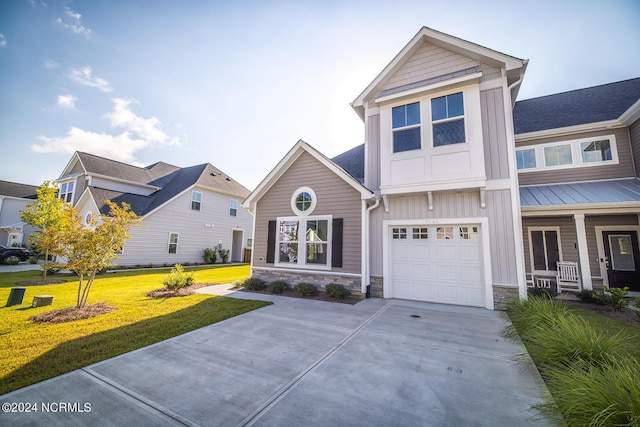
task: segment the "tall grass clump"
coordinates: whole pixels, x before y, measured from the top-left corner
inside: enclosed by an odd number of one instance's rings
[[[559,318],[566,317],[570,315],[568,307],[561,303],[546,297],[531,297],[527,300],[518,300],[513,302],[507,306],[506,312],[511,322],[502,332],[503,337],[512,340],[516,340],[519,338],[525,343],[531,343],[530,334],[535,330],[541,328],[548,328],[555,323]]]
[[[640,426],[640,362],[633,358],[622,358],[618,360],[611,360],[597,366],[584,362],[577,362],[568,367],[558,367],[550,369],[545,372],[547,384],[554,397],[548,396],[545,402],[534,407],[549,417],[562,418],[568,427],[576,427],[589,426],[597,427],[612,426]]]

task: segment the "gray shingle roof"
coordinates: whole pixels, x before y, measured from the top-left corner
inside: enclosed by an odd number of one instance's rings
[[[5,196],[22,198],[33,199],[37,198],[36,192],[39,187],[30,185],[0,180],[0,195]]]
[[[516,102],[514,109],[514,124],[515,134],[519,134],[538,131],[599,122],[617,119],[636,102],[640,99],[640,78],[627,80],[530,99]]]
[[[520,200],[522,208],[530,208],[555,206],[559,207],[583,204],[612,203],[640,202],[640,179],[632,178],[626,179],[560,184],[533,186],[520,186]]]
[[[344,169],[348,173],[362,184],[364,181],[364,144],[361,144],[331,159],[335,163]]]

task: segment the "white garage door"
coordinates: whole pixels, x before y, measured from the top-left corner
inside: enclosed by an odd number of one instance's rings
[[[480,227],[476,225],[439,225],[435,226],[409,226],[391,227],[390,250],[391,258],[390,262],[391,296],[397,298],[472,306],[484,306],[484,281]]]

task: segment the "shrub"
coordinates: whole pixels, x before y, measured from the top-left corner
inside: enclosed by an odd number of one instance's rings
[[[342,285],[338,284],[328,284],[325,289],[326,291],[331,297],[339,299],[344,299],[352,294],[351,293],[351,292]]]
[[[623,288],[609,288],[608,291],[600,291],[594,294],[594,298],[598,304],[607,305],[613,308],[618,311],[623,311],[628,308],[629,303],[625,298],[627,295],[629,290],[628,286]]]
[[[634,299],[634,303],[637,310],[634,311],[637,316],[640,317],[640,297],[635,297]]]
[[[223,263],[227,263],[229,259],[229,253],[230,253],[228,249],[219,249],[218,252],[220,256],[222,264]]]
[[[29,257],[28,262],[31,264],[37,264],[39,259],[40,258],[36,255],[32,255],[34,256]]]
[[[528,296],[542,297],[544,298],[551,299],[557,296],[557,291],[553,289],[549,288],[539,288],[535,287],[537,288],[528,288]]]
[[[300,283],[294,287],[295,291],[301,296],[305,297],[316,296],[318,295],[318,291],[316,287],[311,284],[307,283]]]
[[[244,288],[248,290],[255,290],[253,291],[261,290],[265,289],[266,285],[264,280],[255,277],[251,277],[251,278],[246,279],[243,283]]]
[[[192,285],[194,281],[194,277],[193,273],[188,273],[184,271],[183,267],[179,264],[175,264],[171,271],[168,275],[163,278],[162,282],[165,288],[172,290],[178,290],[186,286]]]
[[[274,281],[269,284],[268,287],[269,292],[276,294],[282,294],[289,287],[287,283],[283,281]]]
[[[548,416],[561,416],[568,427],[589,426],[640,426],[640,382],[636,379],[640,378],[640,363],[637,359],[626,357],[610,361],[600,366],[595,366],[584,363],[577,363],[569,367],[549,369],[546,373],[547,383],[553,392],[553,397],[548,396],[545,402],[535,407]]]
[[[581,301],[587,303],[596,303],[598,302],[592,290],[582,290],[576,293],[576,297]]]
[[[203,252],[203,257],[205,265],[206,264],[213,264],[217,261],[217,257],[216,252],[214,249],[210,248],[206,248]]]

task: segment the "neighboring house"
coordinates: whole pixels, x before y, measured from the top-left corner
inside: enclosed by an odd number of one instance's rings
[[[203,262],[203,249],[208,248],[230,249],[230,262],[240,262],[244,261],[244,250],[251,247],[252,235],[252,217],[246,210],[238,208],[250,191],[209,163],[183,168],[161,162],[145,167],[139,167],[77,151],[72,157],[58,180],[60,186],[59,197],[75,205],[84,221],[99,214],[108,214],[108,207],[104,204],[105,200],[128,203],[136,214],[142,217],[142,225],[131,230],[131,237],[126,243],[120,259],[116,261],[118,265],[171,265],[177,263],[188,263]]]
[[[638,244],[640,226],[640,78],[628,80],[516,102],[514,113],[516,154],[519,177],[525,261],[527,279],[556,275],[556,261],[572,261],[578,263],[583,289],[627,286],[633,291],[640,291],[640,254]]]
[[[29,236],[35,229],[22,222],[20,218],[20,211],[25,210],[28,205],[33,203],[37,198],[36,192],[39,187],[23,184],[4,181],[0,181],[0,244],[4,245],[8,247],[15,246],[27,246]]]
[[[387,297],[495,308],[508,295],[526,294],[525,272],[513,126],[513,105],[528,62],[427,28],[423,28],[351,104],[365,124],[365,144],[330,160],[302,141],[296,145],[242,204],[254,212],[255,236],[251,275],[269,280],[282,279],[292,284],[305,281],[321,286],[331,282],[342,283],[353,291]]]

